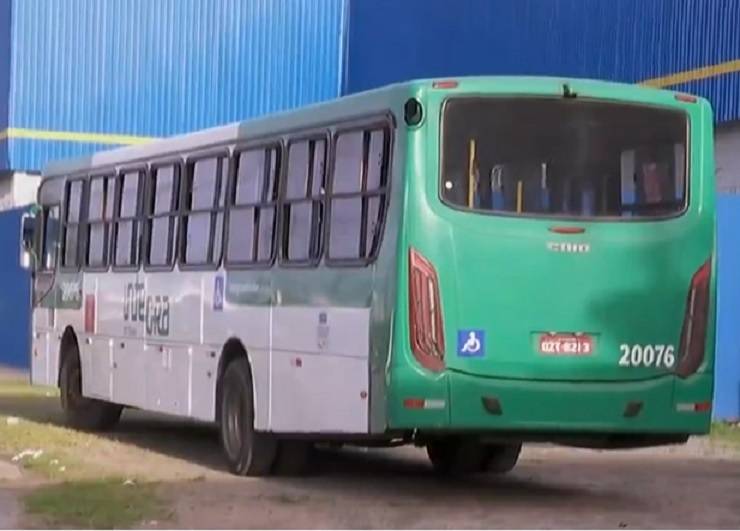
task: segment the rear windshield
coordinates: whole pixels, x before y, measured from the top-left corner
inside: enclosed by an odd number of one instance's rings
[[[451,98],[444,106],[442,129],[442,152],[441,193],[444,201],[457,207],[479,211],[526,215],[542,215],[576,217],[660,217],[674,215],[684,210],[686,203],[686,155],[687,117],[682,111],[661,109],[653,107],[575,99],[495,98]]]

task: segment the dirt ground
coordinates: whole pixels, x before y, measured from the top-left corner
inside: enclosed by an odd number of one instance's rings
[[[113,471],[159,481],[161,495],[173,506],[171,521],[143,523],[150,528],[477,528],[740,528],[740,453],[715,446],[704,439],[694,439],[686,446],[649,450],[603,452],[543,446],[527,447],[516,470],[504,477],[483,476],[451,481],[435,478],[422,450],[410,448],[364,451],[353,449],[317,453],[317,472],[308,477],[257,479],[232,477],[223,468],[216,432],[211,426],[127,410],[117,431],[80,443],[80,456],[99,465],[101,473]],[[55,398],[43,398],[14,404],[0,400],[0,415],[17,415],[22,419],[58,423],[59,409]],[[29,477],[0,480],[0,528],[26,524],[12,500],[29,488]]]

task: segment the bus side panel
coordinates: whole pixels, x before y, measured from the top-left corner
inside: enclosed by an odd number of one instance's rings
[[[368,409],[369,385],[368,376],[369,308],[360,308],[309,306],[277,306],[273,308],[270,429],[277,432],[311,432],[368,433]]]
[[[57,380],[50,374],[50,363],[51,353],[50,345],[56,344],[54,340],[55,334],[53,320],[54,308],[39,307],[34,309],[33,314],[32,359],[31,357],[31,382],[35,385],[57,385]]]

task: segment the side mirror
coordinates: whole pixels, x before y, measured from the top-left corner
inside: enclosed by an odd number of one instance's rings
[[[21,249],[20,264],[23,269],[32,269],[34,265],[34,259],[35,254],[34,250],[34,246],[36,239],[36,235],[37,219],[35,215],[30,213],[24,213],[21,219],[21,233],[20,237]]]

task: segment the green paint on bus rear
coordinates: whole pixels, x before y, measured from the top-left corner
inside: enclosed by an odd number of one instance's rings
[[[678,98],[674,92],[596,81],[523,78],[463,78],[452,88],[435,88],[431,81],[412,85],[410,94],[424,106],[423,122],[408,129],[402,220],[397,259],[398,288],[388,380],[388,424],[394,429],[493,430],[665,434],[707,433],[711,417],[706,404],[712,398],[715,313],[715,217],[712,113],[707,101]],[[640,112],[672,111],[686,117],[686,189],[674,210],[635,218],[606,215],[611,198],[604,195],[605,216],[548,215],[546,207],[540,212],[495,212],[470,202],[467,192],[459,194],[463,204],[450,204],[442,188],[459,186],[442,175],[445,155],[442,146],[445,104],[471,96],[484,103],[500,97],[512,101],[567,103],[575,113],[579,105],[592,104],[639,106]],[[415,250],[436,269],[444,337],[442,369],[426,368],[412,352],[410,323],[409,248]],[[680,346],[693,276],[711,259],[703,361],[695,372],[683,378],[674,374],[684,355]],[[585,334],[592,340],[589,353],[540,353],[541,336],[548,333]],[[568,145],[580,147],[574,154],[588,160],[590,145],[599,139],[575,131]],[[614,138],[640,137],[640,127],[619,131],[621,113],[615,113]],[[484,157],[498,147],[478,140],[476,156]],[[465,145],[470,139],[451,136],[447,143]],[[474,339],[467,353],[461,348],[472,331]],[[536,127],[557,129],[557,123],[544,121]],[[594,125],[585,116],[583,131]],[[667,358],[668,346],[673,350],[674,362]],[[579,232],[557,233],[563,227]],[[655,363],[660,350],[664,361]]]

